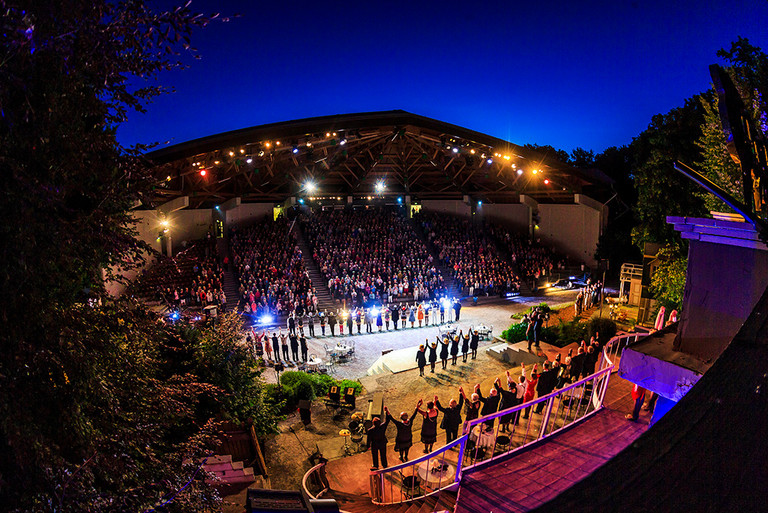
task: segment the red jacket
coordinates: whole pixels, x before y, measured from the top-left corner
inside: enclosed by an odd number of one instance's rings
[[[645,393],[645,389],[644,389],[638,386],[640,385],[635,384],[632,389],[631,395],[632,399],[636,401],[637,400],[643,397]]]

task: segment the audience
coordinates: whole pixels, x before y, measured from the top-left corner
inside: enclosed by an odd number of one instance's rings
[[[419,300],[437,297],[446,291],[443,278],[426,246],[416,235],[403,215],[394,209],[369,209],[321,210],[302,217],[302,227],[313,252],[313,257],[326,281],[333,298],[346,301],[349,306],[360,306],[372,299],[386,303],[399,299]]]

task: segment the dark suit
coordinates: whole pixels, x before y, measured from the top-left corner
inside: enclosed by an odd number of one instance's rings
[[[453,407],[442,407],[439,401],[436,401],[436,407],[444,414],[443,423],[443,427],[446,432],[446,443],[449,443],[458,437],[458,430],[462,421],[461,416],[461,412],[464,402],[463,396],[460,396],[458,404]]]
[[[368,439],[368,444],[370,445],[372,453],[373,466],[378,468],[379,464],[379,455],[381,458],[381,462],[384,468],[388,467],[386,453],[386,448],[387,442],[386,431],[389,421],[389,417],[378,426],[374,426],[368,429],[367,433]]]

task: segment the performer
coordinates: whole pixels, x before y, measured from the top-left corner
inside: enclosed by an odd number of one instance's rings
[[[409,460],[408,455],[409,450],[412,445],[412,436],[413,420],[418,410],[418,405],[410,417],[405,411],[401,412],[399,420],[394,419],[385,405],[384,407],[385,413],[388,419],[394,423],[397,429],[397,433],[395,441],[395,449],[399,454],[400,461],[404,463]]]
[[[426,365],[425,345],[420,345],[416,357],[416,361],[420,372],[420,376],[424,377],[424,369]]]
[[[461,412],[464,402],[464,397],[461,388],[459,390],[459,402],[457,403],[455,399],[451,399],[447,408],[442,407],[436,395],[435,398],[435,404],[438,410],[442,411],[444,415],[441,427],[443,427],[446,433],[446,444],[450,443],[458,437],[458,431],[462,421],[461,416]]]
[[[468,333],[463,335],[462,340],[462,347],[461,349],[462,353],[463,363],[466,363],[467,360],[467,356],[469,352],[470,336],[469,331]]]
[[[417,411],[423,416],[423,421],[421,431],[421,440],[424,445],[424,453],[426,454],[432,451],[433,444],[436,440],[437,420],[440,411],[435,408],[435,404],[432,400],[427,403],[427,410],[421,410],[422,400],[419,400],[417,407]]]
[[[275,362],[279,362],[280,360],[280,347],[278,338],[278,334],[277,332],[273,332],[272,337],[272,347],[274,352]]]
[[[450,351],[452,361],[452,365],[456,365],[457,361],[457,358],[459,350],[459,343],[461,335],[461,330],[458,335],[455,335],[452,341]]]
[[[488,397],[483,397],[478,386],[477,391],[480,401],[483,405],[479,415],[483,416],[498,412],[498,406],[500,401],[500,397],[496,388],[491,388]],[[492,420],[485,421],[486,431],[492,431],[495,419],[490,419]]]
[[[291,350],[294,362],[299,362],[299,342],[297,334],[294,332],[293,334],[289,335],[290,343]]]
[[[306,337],[302,334],[299,338],[299,339],[302,361],[306,363],[307,361],[308,350],[307,341]]]
[[[429,361],[431,369],[431,373],[435,373],[435,367],[437,359],[437,343],[433,342],[429,347]],[[428,339],[424,342],[428,344]]]
[[[325,311],[321,311],[318,316],[319,316],[320,321],[321,333],[323,337],[325,337],[326,317]]]
[[[467,409],[466,417],[466,421],[470,421],[478,418],[480,409],[483,406],[479,398],[479,393],[480,387],[477,383],[474,388],[475,392],[468,398],[462,387],[459,389],[466,402],[466,411]]]
[[[442,339],[442,340],[438,337],[436,337],[437,341],[441,344],[441,348],[440,355],[442,365],[442,369],[446,369],[448,359],[449,351],[449,347],[450,343],[447,336]]]
[[[479,342],[479,334],[478,330],[474,330],[471,337],[470,346],[472,358],[472,361],[476,359]]]
[[[381,461],[384,468],[388,468],[386,453],[387,438],[386,437],[386,430],[389,420],[389,416],[383,425],[379,417],[374,417],[372,420],[373,425],[367,430],[368,442],[371,448],[373,464],[373,469],[378,469],[379,463],[379,456],[381,457]]]
[[[517,387],[510,375],[509,370],[506,371],[507,383],[507,389],[501,388],[501,381],[498,377],[493,385],[501,397],[499,408],[500,411],[511,408],[517,405]],[[509,432],[509,424],[514,416],[513,412],[500,417],[500,432]]]

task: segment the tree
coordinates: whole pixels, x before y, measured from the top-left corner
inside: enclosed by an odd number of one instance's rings
[[[704,216],[707,212],[705,208],[702,191],[697,185],[674,170],[673,165],[675,161],[690,163],[697,162],[700,154],[696,141],[700,135],[705,113],[699,96],[685,100],[684,106],[675,108],[668,113],[655,115],[647,129],[632,141],[631,147],[633,155],[633,174],[638,197],[635,213],[639,224],[632,230],[633,241],[641,250],[645,242],[675,243],[680,240],[679,234],[666,221],[666,216]]]
[[[726,140],[721,121],[717,108],[718,98],[714,94],[708,97],[700,97],[704,114],[701,137],[695,142],[701,151],[701,156],[695,163],[695,167],[711,180],[736,198],[741,198],[743,193],[741,181],[741,171],[739,167],[733,160],[728,152],[726,145]],[[710,211],[732,211],[722,200],[712,194],[704,194],[705,208]]]
[[[651,278],[650,290],[662,306],[671,309],[680,309],[682,305],[687,269],[687,258],[681,246],[671,244],[660,249],[656,257],[661,261]]]
[[[524,147],[531,150],[535,151],[541,154],[545,157],[551,158],[559,161],[565,163],[570,163],[570,158],[569,154],[565,150],[557,149],[550,145],[526,144],[525,143]]]
[[[3,293],[0,309],[0,502],[5,510],[42,511],[143,511],[175,496],[167,510],[200,511],[216,507],[216,497],[203,483],[195,461],[211,447],[213,427],[197,416],[199,394],[215,396],[218,390],[192,376],[175,373],[164,358],[172,352],[169,335],[149,313],[125,302],[111,303],[104,295],[102,276],[115,266],[129,267],[140,264],[147,248],[135,238],[130,209],[145,199],[154,184],[139,154],[146,147],[122,148],[115,139],[116,128],[131,110],[142,110],[144,103],[163,91],[157,87],[132,88],[130,84],[179,66],[179,52],[189,49],[191,31],[211,21],[185,7],[158,13],[139,0],[112,1],[104,0],[41,0],[18,7],[3,3],[0,55],[0,161],[5,177],[0,183],[0,287]]]
[[[718,56],[722,58],[729,64],[728,71],[732,76],[748,110],[752,113],[753,120],[757,129],[761,131],[763,136],[768,135],[768,55],[759,48],[751,45],[747,38],[738,37],[736,41],[732,43],[730,49],[722,49],[717,52]]]

